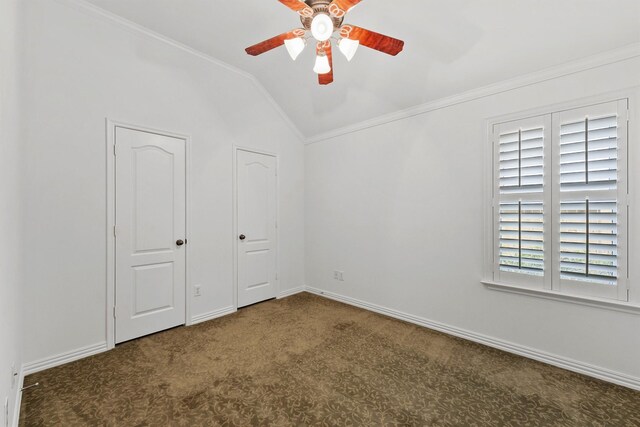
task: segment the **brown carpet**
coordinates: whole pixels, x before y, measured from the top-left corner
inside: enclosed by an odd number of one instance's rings
[[[308,294],[300,294],[283,300],[271,301],[242,310],[236,314],[188,328],[178,328],[117,346],[115,350],[26,377],[26,384],[41,382],[39,387],[24,392],[21,411],[21,425],[106,426],[291,425],[397,425],[436,426],[444,425],[575,426],[640,426],[640,393],[633,391],[322,298]]]

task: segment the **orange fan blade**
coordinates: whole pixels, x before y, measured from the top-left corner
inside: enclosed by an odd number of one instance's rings
[[[340,34],[343,38],[347,38],[355,40],[359,40],[361,44],[372,49],[395,56],[403,50],[404,45],[404,41],[400,40],[352,25],[343,25],[340,30]]]
[[[296,12],[303,17],[308,18],[313,17],[314,13],[313,9],[312,9],[306,4],[300,0],[278,0],[283,4],[291,9]]]
[[[328,59],[331,69],[330,73],[322,74],[318,75],[320,85],[326,85],[331,84],[334,80],[333,73],[332,50],[331,42],[328,40],[324,42],[318,42],[316,50],[318,55],[319,53],[324,51]]]
[[[333,0],[329,7],[329,11],[331,15],[337,18],[341,18],[352,8],[356,5],[363,0]]]
[[[292,39],[298,37],[304,37],[306,31],[302,29],[296,29],[290,32],[282,34],[252,46],[245,49],[249,55],[256,56],[266,52],[283,45],[285,40]]]

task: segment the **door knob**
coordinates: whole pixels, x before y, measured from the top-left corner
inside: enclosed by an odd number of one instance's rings
[[[242,233],[239,237],[240,240],[242,241],[246,239],[246,236],[243,234]]]
[[[177,246],[181,246],[185,244],[185,242],[184,241],[180,239],[181,240],[177,240],[176,243]]]

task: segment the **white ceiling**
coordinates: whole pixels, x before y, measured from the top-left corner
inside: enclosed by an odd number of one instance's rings
[[[395,58],[361,47],[351,64],[338,53],[334,55],[335,83],[324,88],[317,84],[317,77],[313,72],[313,49],[308,49],[293,63],[283,47],[254,58],[245,54],[244,48],[265,39],[300,26],[298,16],[275,0],[88,0],[93,4],[255,75],[305,136],[309,137],[392,112],[630,44],[640,42],[640,0],[365,0],[348,14],[346,22],[402,39],[406,42],[404,51]]]

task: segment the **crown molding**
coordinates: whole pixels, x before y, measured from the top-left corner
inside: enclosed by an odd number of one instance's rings
[[[337,137],[420,115],[459,104],[529,86],[546,81],[631,59],[640,56],[640,43],[636,43],[612,50],[496,83],[380,116],[309,137],[304,135],[278,103],[254,75],[214,57],[103,9],[85,0],[57,0],[58,2],[69,5],[135,33],[149,37],[196,56],[208,62],[244,77],[251,81],[262,95],[280,116],[287,126],[300,141],[307,145],[329,140]]]
[[[128,31],[151,38],[195,56],[214,65],[241,76],[252,82],[261,94],[281,117],[287,126],[301,143],[305,141],[305,137],[295,124],[260,82],[254,75],[205,53],[193,48],[120,16],[105,10],[85,0],[56,0],[60,3],[73,7],[77,10],[87,13],[95,17],[114,24]]]
[[[590,70],[596,68],[635,58],[640,56],[640,43],[636,43],[556,66],[461,93],[370,119],[310,137],[304,141],[307,145],[325,141],[341,136],[357,132],[393,122],[413,117],[467,102],[529,86],[562,77]]]

